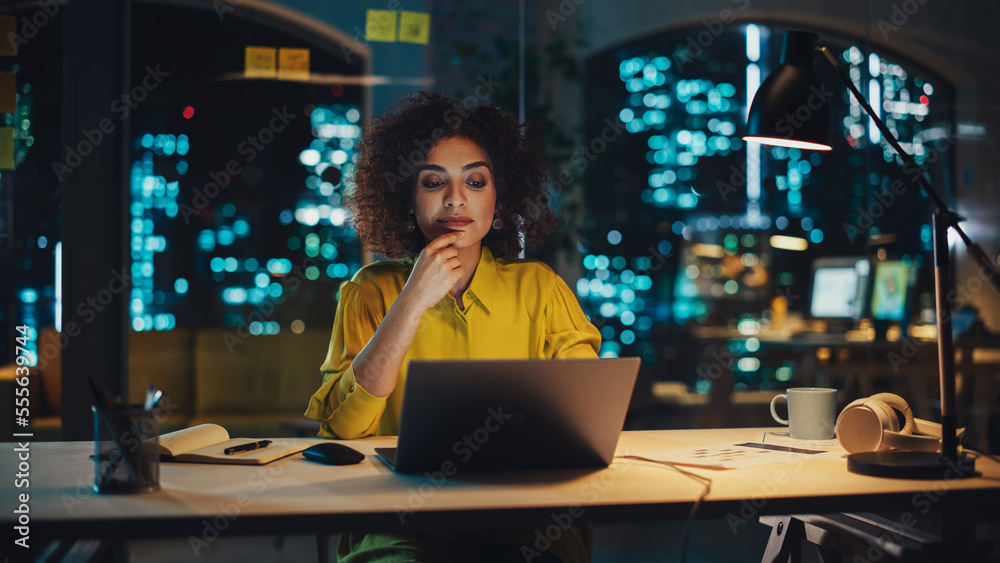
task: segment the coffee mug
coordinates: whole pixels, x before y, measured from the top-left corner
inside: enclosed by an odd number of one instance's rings
[[[775,396],[770,403],[770,410],[773,418],[781,424],[789,426],[789,434],[792,439],[815,440],[829,440],[834,438],[834,432],[836,415],[837,393],[836,389],[826,388],[801,387],[788,389],[786,393]],[[775,404],[780,399],[786,400],[788,409],[788,420],[782,419],[775,410]]]

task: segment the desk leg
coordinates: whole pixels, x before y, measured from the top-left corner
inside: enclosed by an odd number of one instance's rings
[[[319,563],[328,563],[329,559],[329,551],[330,535],[328,534],[318,533],[316,538],[317,544],[317,554]]]
[[[787,515],[783,516],[760,517],[760,523],[773,527],[761,563],[801,563],[801,541],[804,536],[804,526],[801,521],[793,517]]]
[[[808,524],[798,517],[785,515],[787,516],[778,516],[760,517],[760,523],[772,526],[772,532],[761,563],[801,563],[802,559],[803,540],[813,543],[806,528]],[[819,563],[839,563],[843,560],[840,554],[826,546],[815,543],[816,552]]]
[[[129,561],[127,545],[124,541],[116,540],[81,539],[66,539],[62,540],[54,540],[35,561],[70,563],[125,563]]]
[[[762,562],[767,563],[799,563],[803,545],[815,545],[821,562],[842,561],[845,556],[852,560],[905,562],[980,561],[993,550],[993,541],[975,541],[975,527],[968,519],[953,515],[943,517],[943,531],[945,538],[914,528],[902,528],[899,522],[871,513],[833,513],[829,514],[807,514],[760,517],[760,523],[773,527]]]

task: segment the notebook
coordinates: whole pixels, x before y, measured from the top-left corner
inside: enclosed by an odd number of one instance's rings
[[[600,468],[610,465],[622,429],[640,364],[640,358],[591,358],[586,359],[457,360],[409,361],[397,448],[377,448],[376,453],[394,470],[401,473],[449,476],[462,471]]]

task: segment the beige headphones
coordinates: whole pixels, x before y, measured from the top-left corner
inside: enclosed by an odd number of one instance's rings
[[[855,400],[842,411],[836,423],[836,434],[842,446],[850,453],[884,451],[893,448],[905,450],[934,452],[940,450],[942,433],[940,424],[914,418],[908,404],[900,396],[890,393],[879,393],[869,398]],[[965,429],[958,429],[958,440],[962,437]],[[901,414],[903,419],[902,428],[897,412]]]

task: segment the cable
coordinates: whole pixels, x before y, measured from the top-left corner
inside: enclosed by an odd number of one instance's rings
[[[661,465],[666,466],[699,483],[705,488],[693,504],[686,523],[683,535],[681,551],[681,563],[685,563],[690,536],[695,514],[702,501],[707,497],[711,490],[712,480],[706,477],[692,473],[681,468],[670,462],[632,455],[626,455],[619,458],[640,461],[644,461]]]

